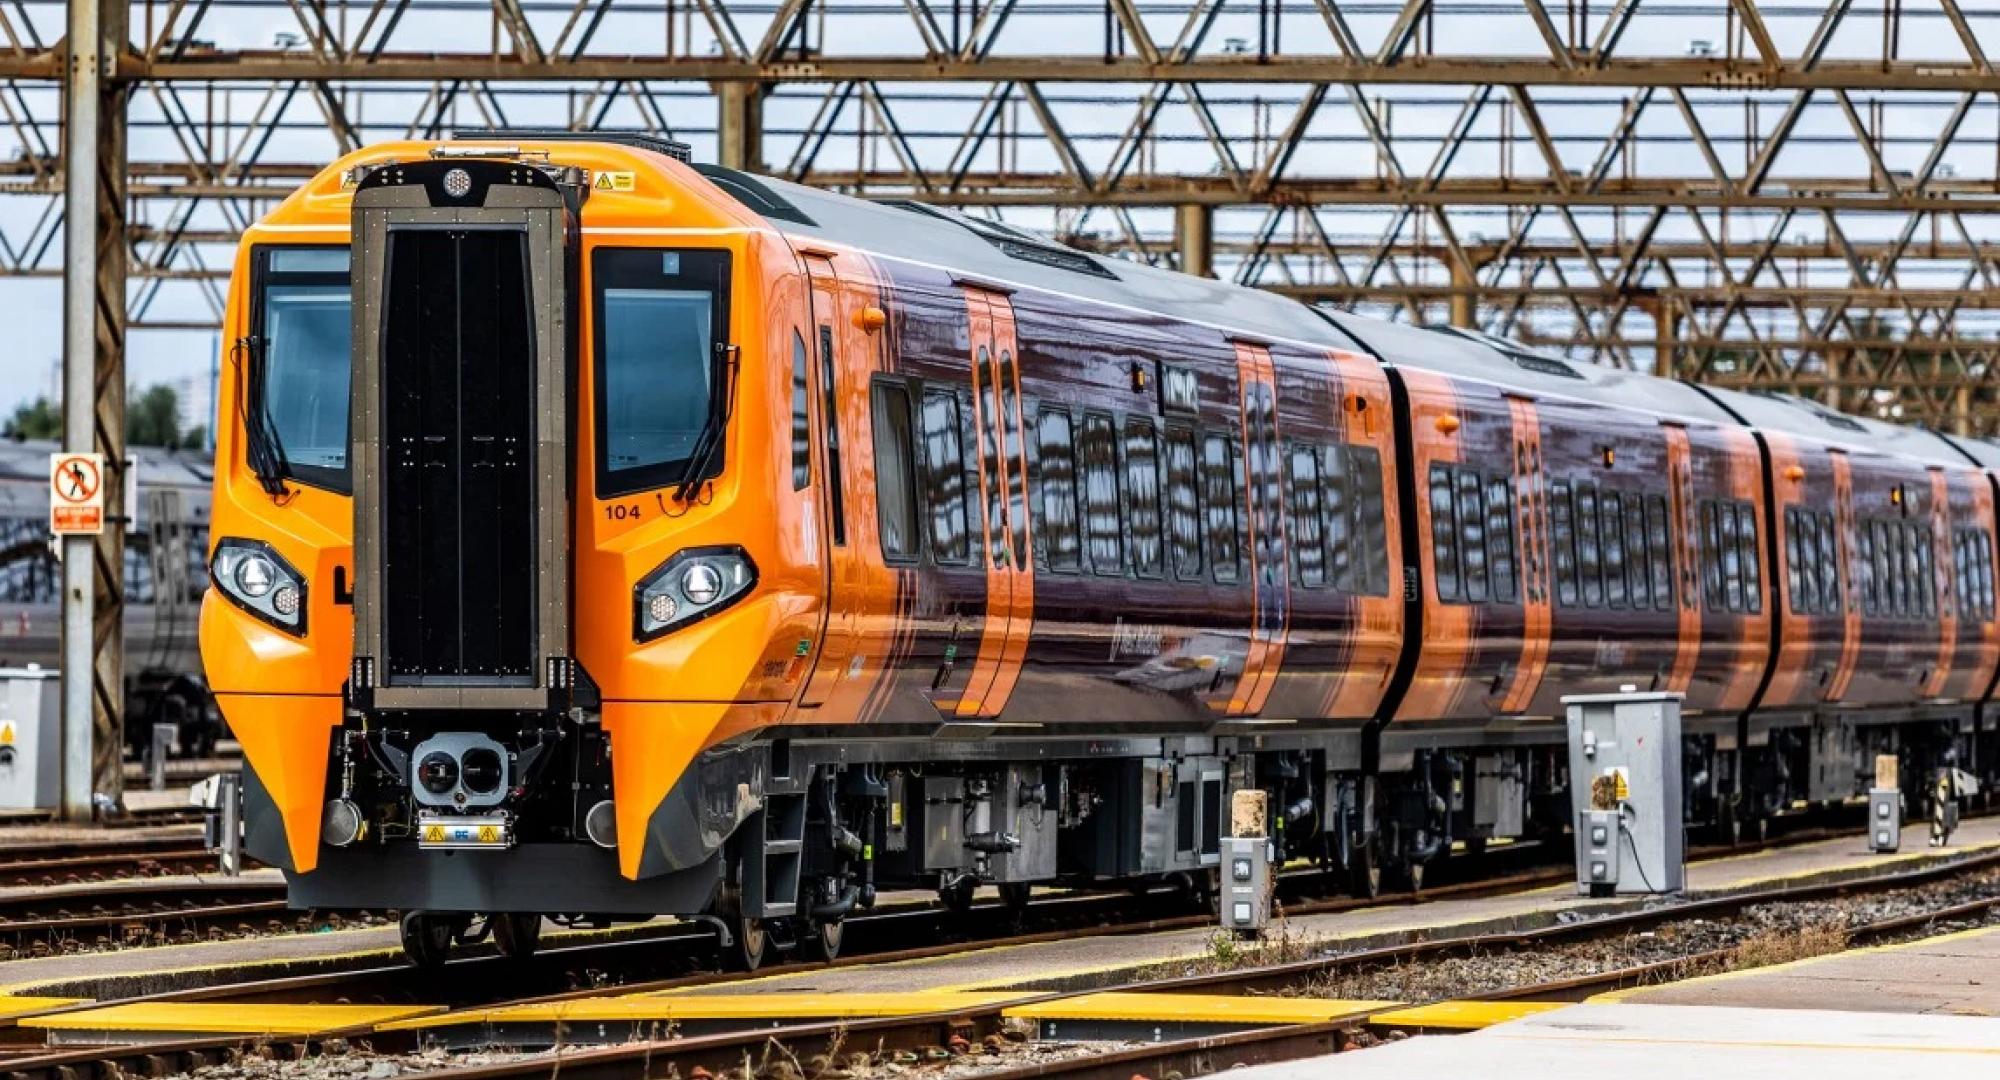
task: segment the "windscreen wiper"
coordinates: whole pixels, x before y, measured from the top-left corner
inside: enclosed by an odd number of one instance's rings
[[[264,374],[264,339],[256,335],[238,338],[232,349],[232,362],[237,369],[237,409],[245,437],[247,463],[266,494],[281,501],[292,494],[284,480],[289,472],[289,463],[270,416],[265,397]]]
[[[733,414],[739,353],[739,346],[719,343],[715,347],[721,378],[712,385],[708,415],[673,494],[676,502],[687,503],[705,476],[716,452],[720,448],[727,423]]]

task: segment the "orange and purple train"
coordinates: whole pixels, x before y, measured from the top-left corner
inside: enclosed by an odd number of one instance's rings
[[[523,132],[371,147],[335,162],[245,234],[229,299],[202,653],[214,692],[243,749],[249,851],[286,872],[296,906],[402,908],[406,948],[426,964],[488,927],[504,951],[532,950],[544,916],[583,923],[665,913],[711,918],[741,964],[781,947],[832,955],[845,918],[884,888],[933,887],[956,905],[985,883],[1020,903],[1038,883],[1212,879],[1229,795],[1261,787],[1286,849],[1347,869],[1358,891],[1413,877],[1452,844],[1561,831],[1568,815],[1560,696],[1633,687],[1683,692],[1689,816],[1751,830],[1784,808],[1865,791],[1876,754],[1900,754],[1909,779],[1943,766],[1993,773],[1995,446],[1841,415],[1812,405],[1577,364],[1475,334],[1393,325],[1075,250],[1007,226],[909,202],[869,202],[688,161],[683,148],[647,137]]]

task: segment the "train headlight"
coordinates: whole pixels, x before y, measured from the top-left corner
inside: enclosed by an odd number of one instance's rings
[[[286,632],[301,636],[305,633],[306,583],[304,577],[267,545],[259,541],[225,537],[217,543],[210,567],[211,578],[218,591],[243,610]]]
[[[693,548],[679,552],[642,579],[635,588],[634,638],[645,642],[721,611],[748,594],[756,580],[756,571],[748,556],[739,546]]]
[[[268,558],[259,553],[252,552],[245,555],[239,560],[231,577],[244,595],[249,598],[260,599],[270,593],[278,574]]]

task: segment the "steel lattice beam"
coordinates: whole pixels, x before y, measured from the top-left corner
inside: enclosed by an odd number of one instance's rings
[[[1116,256],[1191,267],[1304,298],[1403,319],[1474,324],[1597,361],[1811,393],[1833,403],[1970,431],[1998,431],[2000,236],[2000,75],[1987,58],[2000,39],[2000,12],[1954,0],[1919,5],[1666,0],[612,0],[158,0],[131,4],[129,34],[107,77],[128,92],[130,246],[133,326],[201,326],[219,316],[230,242],[256,214],[342,151],[367,142],[506,124],[647,130],[689,139],[700,156],[870,196],[914,197],[998,215]],[[55,272],[63,176],[50,88],[64,61],[53,2],[0,4],[0,121],[16,142],[0,171],[0,277]]]

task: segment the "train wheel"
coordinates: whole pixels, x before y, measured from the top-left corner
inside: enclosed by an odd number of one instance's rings
[[[1383,879],[1380,861],[1372,843],[1361,843],[1352,849],[1346,870],[1348,891],[1355,898],[1365,900],[1377,899],[1382,889]]]
[[[829,962],[837,958],[840,952],[844,935],[844,920],[817,921],[806,927],[799,940],[798,952],[801,959],[811,962]]]
[[[962,877],[948,885],[941,885],[938,890],[939,901],[947,910],[954,914],[964,914],[971,909],[977,886],[977,880],[971,876]]]
[[[406,956],[413,965],[421,969],[432,970],[442,967],[449,958],[453,942],[460,925],[457,917],[445,913],[414,911],[404,915],[400,925],[401,943]]]
[[[514,959],[525,959],[533,955],[538,947],[543,921],[540,913],[500,913],[490,916],[495,945],[502,955]]]
[[[999,895],[1004,905],[1011,925],[1018,927],[1024,923],[1032,892],[1032,885],[1024,882],[1009,882],[998,885]]]
[[[733,943],[724,949],[723,962],[729,969],[741,972],[753,972],[763,965],[770,946],[770,935],[757,919],[746,917],[739,917],[731,923]]]

